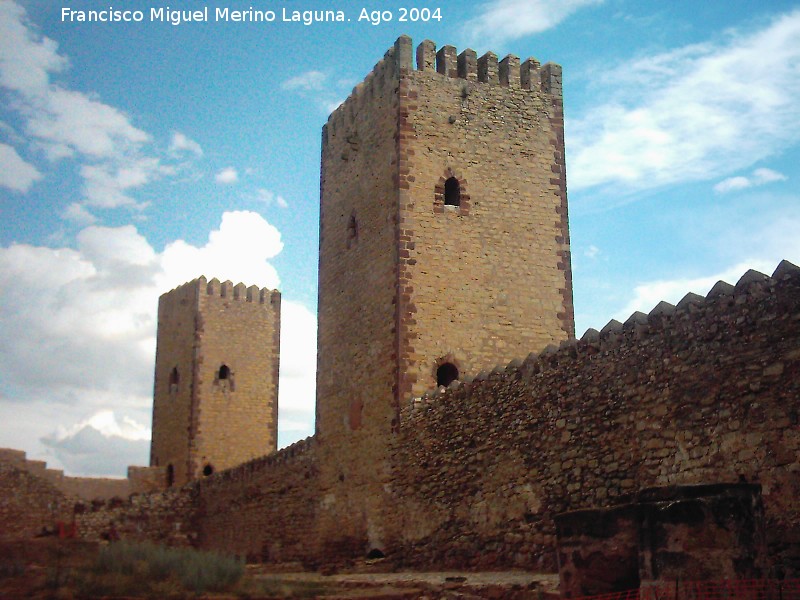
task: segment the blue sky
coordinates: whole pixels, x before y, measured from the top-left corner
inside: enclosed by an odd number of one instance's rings
[[[577,334],[690,292],[705,294],[719,278],[733,282],[750,267],[771,273],[782,257],[800,263],[800,197],[795,183],[800,175],[800,8],[795,2],[592,0],[499,0],[469,3],[446,0],[423,5],[442,17],[424,22],[399,22],[402,4],[383,2],[368,6],[343,0],[270,2],[259,0],[96,1],[0,0],[0,361],[0,447],[18,448],[72,474],[124,475],[126,464],[147,464],[157,295],[199,275],[279,288],[283,292],[280,440],[282,446],[313,432],[316,287],[320,135],[325,119],[401,34],[445,44],[560,63],[564,70],[567,161]],[[143,23],[64,22],[63,11],[109,9],[145,11]],[[210,9],[211,21],[173,24],[149,21],[151,7],[176,10]],[[273,23],[214,22],[215,8],[242,9],[275,10]],[[349,21],[311,24],[281,21],[283,10],[341,10]],[[376,25],[358,19],[363,8],[390,12],[393,20]]]

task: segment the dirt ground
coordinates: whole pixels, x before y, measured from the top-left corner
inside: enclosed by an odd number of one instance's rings
[[[347,571],[328,574],[298,570],[296,565],[271,566],[248,565],[243,589],[233,594],[202,596],[216,599],[277,600],[299,598],[319,598],[325,600],[446,600],[555,600],[558,596],[558,577],[552,574],[540,574],[517,571],[497,572],[386,572],[388,566],[380,561],[367,561],[349,567]],[[76,600],[89,597],[80,595],[69,587],[68,574],[89,567],[97,554],[99,545],[72,540],[47,538],[21,542],[0,543],[0,600],[40,599]],[[171,598],[196,598],[193,594]]]
[[[481,572],[356,572],[325,575],[314,572],[292,572],[270,573],[268,569],[261,567],[259,572],[254,574],[254,578],[269,579],[288,585],[319,585],[338,589],[329,595],[319,596],[328,599],[363,599],[372,598],[385,600],[394,599],[425,599],[432,600],[445,599],[482,600],[486,599],[509,600],[552,600],[558,598],[558,576],[554,574],[541,574],[517,571]]]

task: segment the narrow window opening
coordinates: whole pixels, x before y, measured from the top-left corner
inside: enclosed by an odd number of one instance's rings
[[[460,183],[455,177],[451,177],[445,181],[444,190],[444,204],[452,206],[460,206],[461,200]]]
[[[206,464],[202,470],[203,476],[207,477],[212,475],[214,471],[213,466],[209,464]]]
[[[166,471],[167,479],[167,487],[171,487],[173,486],[175,481],[175,477],[174,468],[172,464],[167,465],[167,473]]]
[[[346,244],[348,249],[354,244],[358,241],[358,237],[359,233],[358,228],[358,223],[355,215],[351,215],[348,225],[347,232],[347,239]]]
[[[170,393],[176,393],[177,391],[180,378],[179,373],[177,367],[174,367],[171,372],[169,376],[169,389]]]
[[[220,366],[218,374],[218,379],[221,380],[225,380],[229,379],[230,375],[230,368],[226,365],[224,364]]]
[[[448,362],[438,367],[436,375],[437,377],[437,387],[442,386],[447,387],[449,384],[458,379],[459,375],[459,372],[456,366]]]

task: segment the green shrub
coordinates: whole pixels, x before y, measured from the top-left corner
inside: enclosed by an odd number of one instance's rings
[[[85,580],[84,591],[112,595],[127,593],[150,594],[178,587],[197,593],[229,591],[238,583],[244,572],[244,561],[212,552],[202,552],[190,549],[169,548],[147,543],[118,542],[105,547],[99,554],[93,568],[93,574]]]
[[[186,555],[182,564],[180,572],[180,580],[186,588],[199,593],[208,591],[215,592],[224,591],[233,587],[241,578],[244,572],[244,565],[243,561],[211,552],[193,552]]]

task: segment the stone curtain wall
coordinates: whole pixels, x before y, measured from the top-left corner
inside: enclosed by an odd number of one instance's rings
[[[0,454],[0,541],[6,541],[32,538],[44,530],[55,531],[56,522],[70,523],[74,498],[69,498],[50,481],[41,474],[32,473],[19,462],[14,460],[6,450]],[[21,456],[24,462],[24,453],[20,452]]]
[[[556,569],[554,515],[563,511],[620,504],[643,488],[662,485],[748,481],[762,485],[771,574],[800,575],[797,541],[800,537],[800,434],[797,397],[800,390],[800,272],[784,262],[770,278],[750,272],[734,287],[719,283],[705,299],[689,294],[676,308],[662,303],[648,315],[635,314],[623,325],[613,322],[600,333],[590,331],[581,339],[548,350],[406,407],[392,449],[384,527],[395,533],[380,549],[400,567]],[[123,537],[213,548],[267,561],[302,560],[312,565],[364,554],[363,544],[342,544],[343,536],[318,537],[317,523],[331,496],[320,483],[319,439],[314,438],[176,490],[80,505],[75,515],[81,537],[96,539],[114,530]],[[54,521],[49,502],[70,509],[54,485],[14,464],[20,453],[0,460],[3,532],[25,538]]]
[[[159,468],[141,467],[129,467],[127,479],[82,477],[65,476],[63,470],[48,468],[44,461],[34,460],[28,460],[25,451],[7,449],[0,449],[0,462],[20,469],[52,485],[64,495],[87,501],[98,499],[110,499],[116,497],[124,498],[133,493],[141,493],[155,491],[162,489],[164,480],[164,470]]]
[[[182,488],[147,494],[133,494],[126,499],[116,498],[86,502],[79,502],[74,505],[74,519],[79,538],[93,541],[120,539],[139,541],[149,541],[159,544],[174,546],[196,546],[196,526],[195,522],[196,490],[190,485]]]
[[[267,457],[255,460],[192,484],[197,494],[197,542],[202,548],[215,549],[245,557],[249,560],[279,562],[309,560],[319,547],[315,534],[317,508],[322,499],[319,486],[316,441],[312,438],[308,438]]]
[[[676,308],[662,303],[647,316],[637,312],[623,325],[612,321],[600,334],[591,330],[582,339],[495,371],[406,408],[394,451],[394,511],[385,518],[397,519],[400,535],[386,551],[410,566],[556,568],[554,515],[568,510],[617,504],[641,488],[673,484],[749,481],[762,483],[770,560],[787,574],[800,574],[796,541],[800,535],[800,502],[798,400],[800,389],[800,276],[796,267],[783,262],[771,278],[749,271],[735,287],[720,282],[705,298],[689,294]]]

